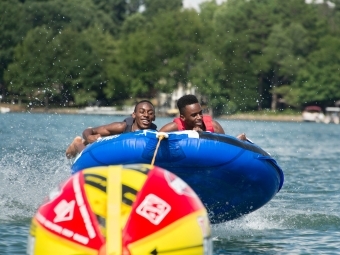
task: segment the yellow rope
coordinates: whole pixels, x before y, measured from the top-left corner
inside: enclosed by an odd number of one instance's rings
[[[168,134],[160,132],[159,134],[158,132],[157,138],[159,139],[155,150],[151,164],[151,166],[153,166],[155,161],[155,160],[158,150],[161,140],[165,138],[168,138]]]

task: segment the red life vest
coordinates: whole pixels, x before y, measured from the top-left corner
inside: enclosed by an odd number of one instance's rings
[[[214,130],[211,116],[207,115],[203,115],[203,122],[205,126],[206,130],[205,131],[215,132],[214,131]],[[176,118],[172,121],[175,122],[177,124],[178,128],[179,131],[186,130],[184,121],[180,118]]]

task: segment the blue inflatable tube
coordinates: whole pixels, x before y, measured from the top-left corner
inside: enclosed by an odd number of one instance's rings
[[[211,223],[219,223],[234,219],[258,209],[270,201],[281,188],[284,181],[284,175],[282,170],[274,159],[265,151],[258,146],[248,141],[241,141],[232,136],[206,132],[186,131],[168,133],[168,138],[161,140],[154,164],[170,171],[180,177],[193,188],[207,208]],[[101,139],[90,145],[76,158],[71,168],[73,174],[88,167],[142,163],[151,164],[158,141],[157,132],[149,130],[135,132],[112,136]]]

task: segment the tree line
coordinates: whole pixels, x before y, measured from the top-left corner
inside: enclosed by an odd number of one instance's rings
[[[219,5],[215,1],[203,2],[199,10],[183,9],[181,0],[1,0],[0,8],[0,94],[4,100],[21,102],[33,105],[84,106],[94,102],[101,102],[107,105],[116,105],[132,98],[157,98],[158,92],[171,93],[178,85],[195,87],[216,114],[267,109],[280,110],[289,108],[300,109],[307,105],[333,106],[340,96],[340,0],[326,1],[322,4],[308,3],[302,0],[229,0]]]

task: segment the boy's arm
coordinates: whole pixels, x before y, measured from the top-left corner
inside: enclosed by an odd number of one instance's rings
[[[160,132],[167,132],[178,131],[178,127],[176,123],[175,122],[171,122],[167,124],[162,127],[159,131]]]
[[[126,123],[124,122],[115,122],[113,123],[93,128],[89,127],[83,131],[83,137],[86,143],[92,143],[96,141],[99,137],[103,137],[116,134],[120,134],[123,133],[126,127]]]
[[[211,122],[213,122],[213,126],[215,134],[216,133],[225,134],[225,132],[221,125],[216,121],[214,120]]]

